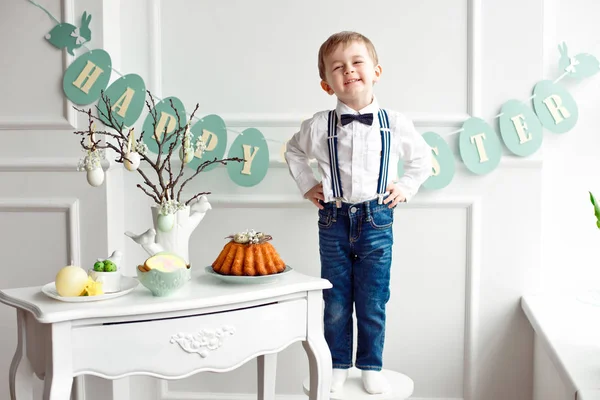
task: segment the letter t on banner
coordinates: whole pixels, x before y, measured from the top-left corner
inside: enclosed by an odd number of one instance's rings
[[[500,161],[502,154],[502,150],[500,141],[494,129],[486,122],[479,118],[469,118],[463,125],[463,129],[460,135],[459,142],[459,148],[461,157],[466,167],[472,172],[476,174],[487,174],[496,168]]]

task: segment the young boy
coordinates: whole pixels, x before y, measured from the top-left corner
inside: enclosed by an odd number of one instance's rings
[[[381,372],[385,331],[386,305],[390,297],[389,285],[393,238],[392,228],[394,208],[398,203],[410,200],[431,173],[431,150],[408,118],[394,111],[382,110],[373,94],[373,86],[380,78],[382,72],[374,46],[369,39],[356,32],[339,32],[330,37],[320,46],[318,64],[322,90],[338,98],[335,111],[322,111],[302,123],[300,131],[289,141],[285,155],[290,172],[302,194],[318,208],[319,241],[322,277],[331,281],[333,288],[324,292],[324,323],[325,337],[332,354],[333,373],[331,392],[341,390],[352,366],[353,334],[353,305],[356,310],[358,336],[357,341],[356,368],[361,369],[364,389],[372,394],[383,393],[389,389],[389,384]],[[309,164],[309,159],[316,159],[322,182],[316,179]],[[404,175],[397,180],[397,166],[400,159],[404,161]]]

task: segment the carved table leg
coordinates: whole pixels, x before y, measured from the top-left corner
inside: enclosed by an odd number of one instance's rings
[[[307,354],[309,362],[310,400],[328,400],[330,397],[330,391],[332,368],[332,362],[330,350],[325,340],[323,331],[322,306],[322,291],[312,291],[308,293],[308,319],[307,340],[303,342],[303,346]]]
[[[46,372],[44,382],[44,387],[43,400],[65,400],[70,398],[73,380],[71,338],[71,327],[70,322],[53,323],[50,327],[50,332],[49,343],[47,343]]]
[[[257,360],[258,374],[258,400],[275,400],[276,371],[277,361],[277,352],[272,354],[269,354],[258,356]]]
[[[11,400],[16,400],[18,395],[18,400],[32,400],[33,396],[33,378],[34,372],[31,364],[27,356],[26,323],[26,311],[17,308],[18,344],[10,367],[9,376],[9,388]]]

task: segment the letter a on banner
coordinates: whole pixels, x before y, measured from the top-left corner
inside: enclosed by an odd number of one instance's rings
[[[501,143],[494,129],[486,122],[479,118],[469,118],[463,125],[463,130],[460,135],[459,142],[459,148],[461,157],[466,167],[472,172],[480,175],[489,173],[497,167],[500,161],[502,153]]]
[[[141,114],[145,103],[146,91],[146,87],[142,78],[136,74],[128,74],[123,76],[111,84],[104,94],[109,101],[112,119],[118,123],[127,126],[132,126]],[[104,102],[100,101],[98,105],[99,112],[99,117],[104,123],[108,123],[108,110]]]
[[[83,54],[74,61],[66,70],[63,77],[63,90],[68,99],[75,104],[82,105],[90,104],[96,101],[100,96],[101,91],[106,89],[111,75],[111,57],[107,52],[101,49],[95,49]]]

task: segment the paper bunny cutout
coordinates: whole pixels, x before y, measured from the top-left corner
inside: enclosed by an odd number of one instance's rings
[[[68,53],[74,56],[73,50],[80,47],[85,43],[91,41],[91,32],[89,26],[92,16],[84,12],[81,19],[81,26],[77,27],[68,23],[61,23],[55,26],[45,37],[51,44],[60,49],[65,48],[67,49]]]

